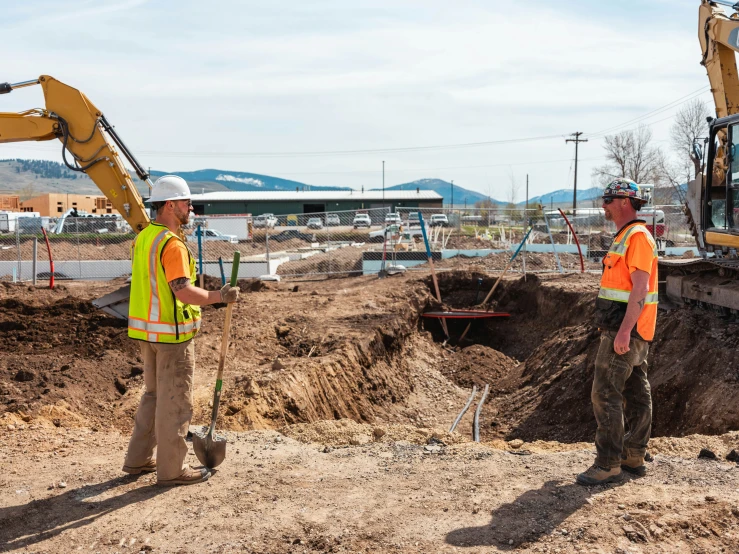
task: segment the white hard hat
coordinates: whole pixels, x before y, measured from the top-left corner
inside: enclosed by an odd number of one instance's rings
[[[151,197],[146,201],[151,202],[163,202],[169,200],[185,200],[191,198],[191,193],[186,181],[181,177],[174,175],[165,175],[156,180],[152,188]]]

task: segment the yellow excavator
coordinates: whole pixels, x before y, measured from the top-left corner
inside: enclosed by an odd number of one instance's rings
[[[709,118],[709,136],[694,145],[695,155],[703,160],[706,171],[688,184],[685,210],[701,256],[692,260],[660,261],[661,276],[665,276],[665,291],[671,300],[713,308],[721,314],[735,318],[739,316],[739,83],[735,53],[739,51],[739,3],[716,0],[701,0],[699,11],[699,38],[702,51],[701,64],[705,66],[716,108],[716,118]],[[727,6],[733,9],[732,15],[726,15],[720,6]]]
[[[124,165],[119,151],[129,162],[140,180],[152,187],[150,177],[127,148],[103,113],[80,91],[46,75],[42,75],[38,79],[17,83],[0,83],[0,94],[6,94],[18,89],[40,84],[43,91],[46,107],[33,109],[18,113],[0,112],[0,143],[27,141],[42,141],[56,139],[62,141],[62,160],[69,169],[87,174],[137,234],[151,223],[143,200]],[[127,309],[128,288],[124,288],[93,303],[99,307],[121,318]]]

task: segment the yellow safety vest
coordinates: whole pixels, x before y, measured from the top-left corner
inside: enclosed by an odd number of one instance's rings
[[[201,321],[201,307],[182,303],[176,298],[167,281],[161,261],[163,249],[169,240],[182,240],[163,225],[151,222],[135,239],[132,266],[132,276],[128,322],[128,336],[133,339],[161,343],[181,343],[192,339],[199,330]],[[195,261],[190,254],[189,259],[190,279],[193,284],[196,278]]]
[[[648,292],[645,299],[645,305],[638,319],[634,330],[639,338],[648,341],[652,340],[655,333],[658,298],[658,280],[657,271],[658,251],[653,238],[641,220],[636,221],[626,225],[616,236],[603,262],[603,272],[600,289],[596,303],[596,317],[598,324],[601,328],[617,331],[623,319],[632,288],[631,274],[624,260],[627,251],[632,237],[640,233],[646,237],[651,248],[651,269],[648,284]]]

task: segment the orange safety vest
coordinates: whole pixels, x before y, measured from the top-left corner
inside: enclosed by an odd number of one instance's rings
[[[641,220],[636,220],[626,225],[618,232],[603,261],[603,274],[601,280],[601,285],[596,303],[596,319],[600,328],[615,331],[619,329],[625,315],[629,296],[633,287],[631,279],[631,273],[637,261],[640,270],[647,266],[651,268],[649,272],[648,291],[642,311],[631,336],[647,341],[652,341],[655,333],[658,299],[658,277],[657,273],[658,251],[653,238]],[[645,237],[651,250],[646,252],[631,253],[638,256],[642,259],[636,261],[629,252],[629,247],[638,235]],[[627,262],[627,256],[631,262],[631,267]]]

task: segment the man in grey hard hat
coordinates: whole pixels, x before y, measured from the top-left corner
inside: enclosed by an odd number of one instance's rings
[[[199,483],[211,477],[208,468],[192,469],[185,463],[187,448],[185,440],[192,414],[192,386],[195,362],[193,339],[201,326],[200,307],[220,302],[236,302],[240,289],[226,285],[219,291],[208,291],[195,287],[195,262],[182,237],[181,226],[188,223],[192,207],[190,191],[186,181],[178,176],[165,175],[154,183],[149,201],[156,212],[156,219],[135,238],[128,324],[128,336],[140,342],[144,368],[145,391],[135,417],[135,424],[122,471],[135,475],[144,472],[157,472],[157,483],[161,485],[181,485]],[[158,456],[154,459],[154,447]]]

